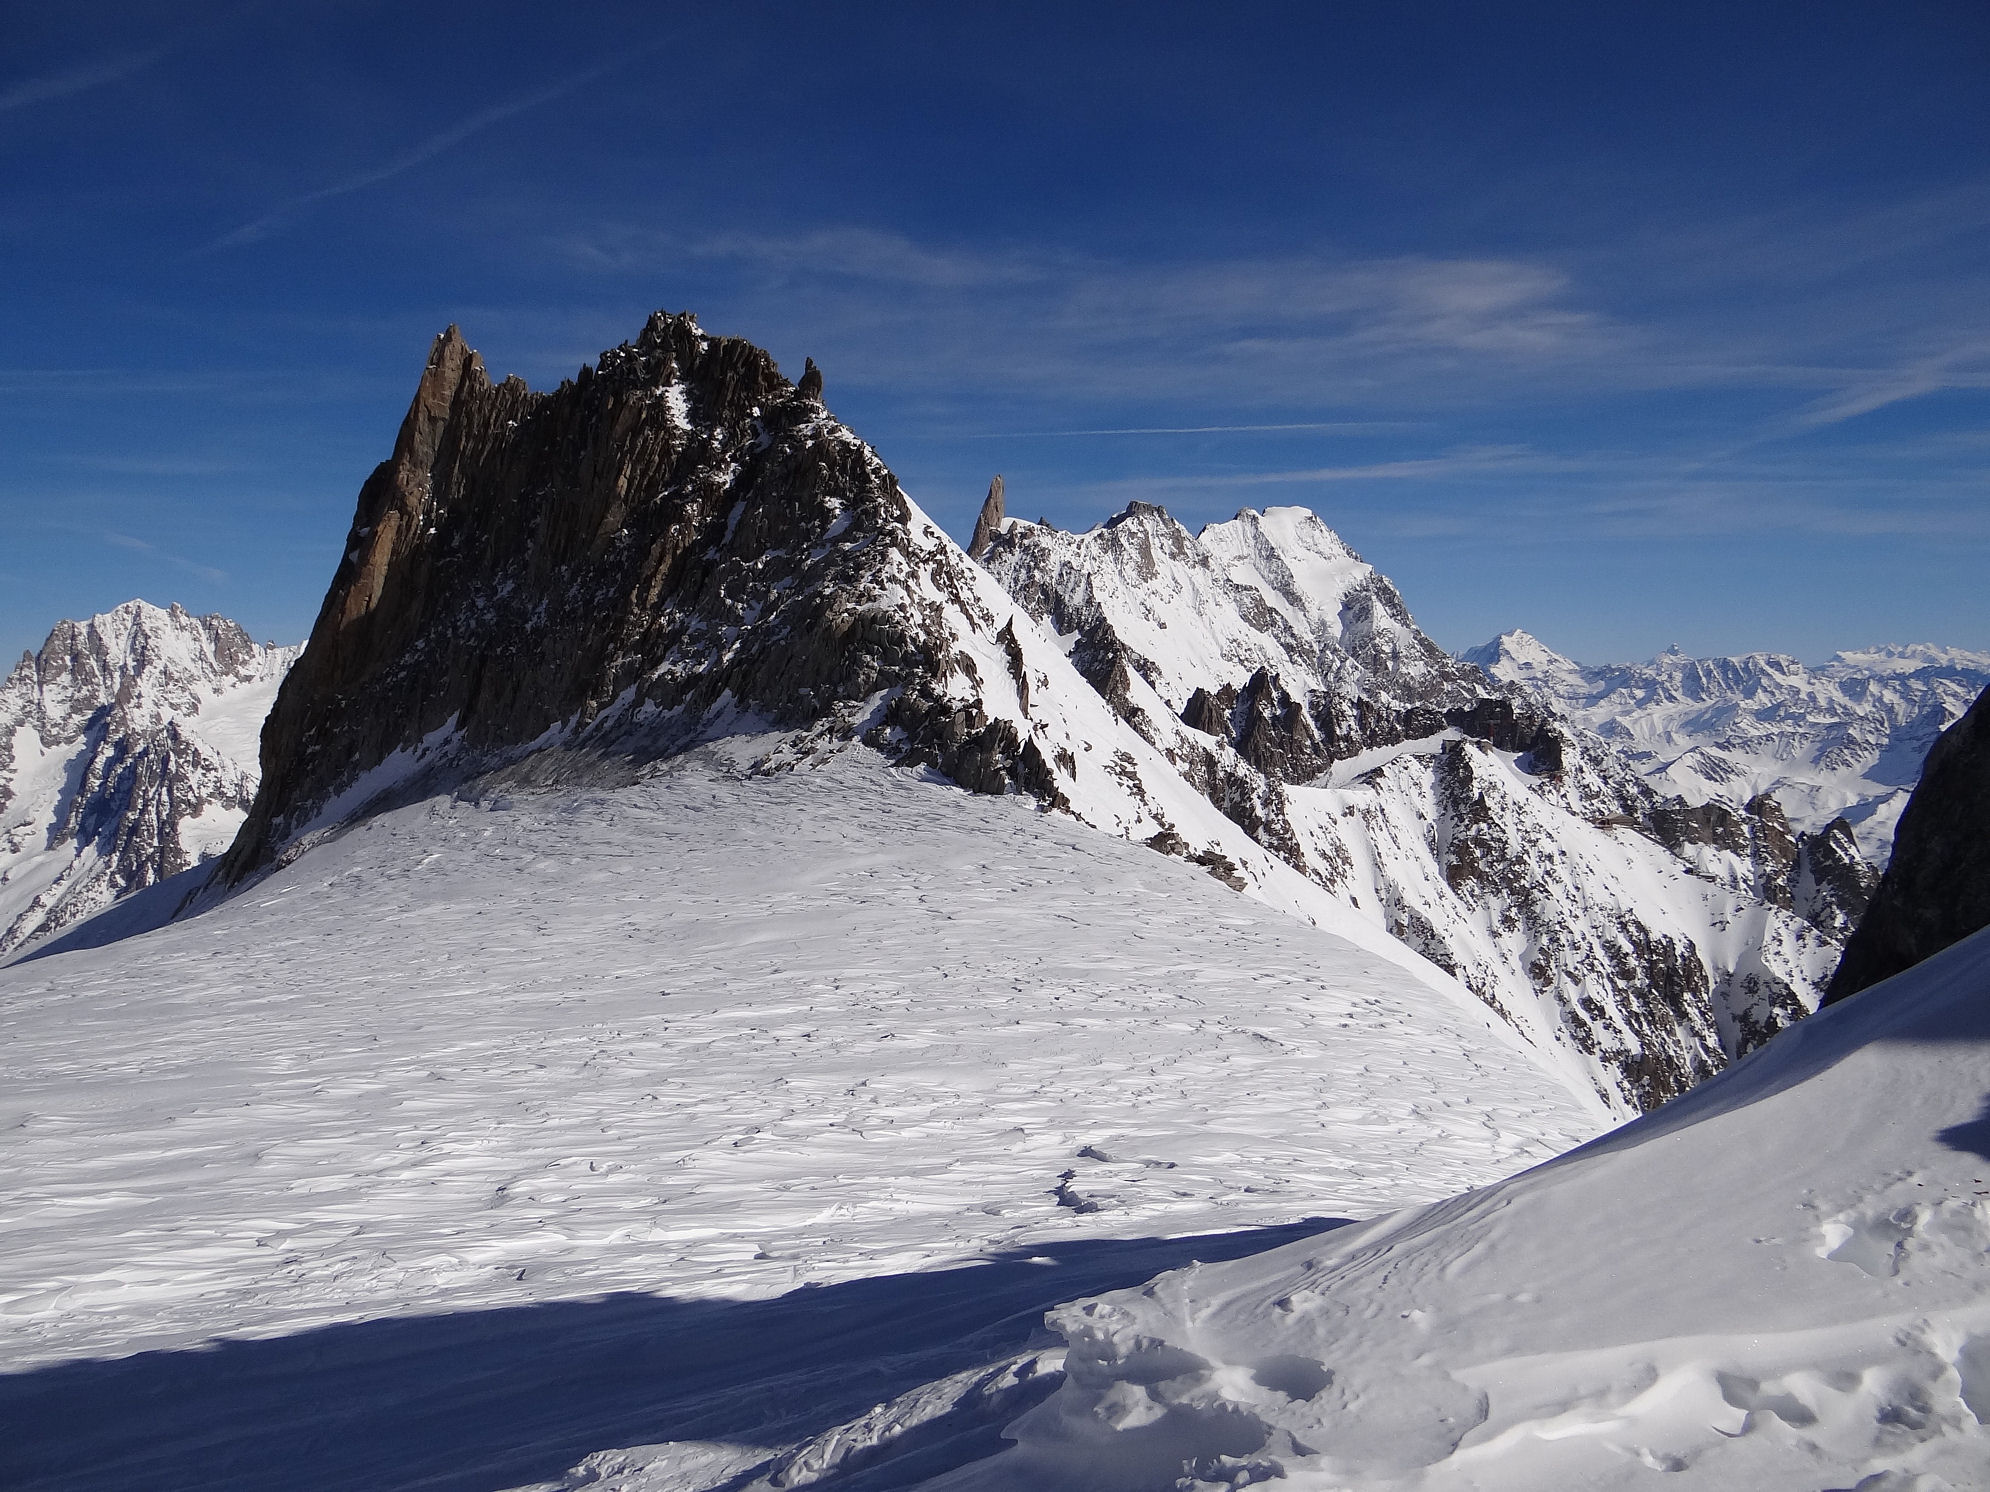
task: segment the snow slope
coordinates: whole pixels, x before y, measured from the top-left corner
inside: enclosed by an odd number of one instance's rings
[[[1402,1207],[1486,1182],[1596,1134],[1605,1116],[1468,996],[1233,892],[1193,864],[1091,831],[1018,797],[972,796],[849,746],[786,772],[755,773],[767,739],[701,750],[630,778],[429,799],[336,834],[205,915],[102,948],[52,953],[0,969],[0,1196],[7,1197],[0,1261],[0,1482],[10,1487],[497,1486],[541,1480],[597,1449],[688,1437],[718,1411],[686,1408],[699,1384],[733,1383],[720,1466],[757,1465],[821,1427],[819,1410],[932,1375],[902,1354],[985,1287],[1007,1334],[949,1360],[963,1371],[1022,1348],[1043,1305],[1105,1279],[1078,1267],[1122,1249],[1121,1281],[1227,1245],[1152,1241]],[[872,1336],[860,1352],[721,1331],[681,1369],[662,1367],[661,1324],[799,1316],[855,1292]],[[627,1357],[600,1402],[648,1383],[643,1414],[604,1420],[562,1396],[563,1353],[601,1334]],[[506,1394],[568,1406],[512,1454]],[[463,1415],[395,1440],[385,1425],[431,1400]],[[318,1447],[262,1481],[241,1470],[291,1444]],[[339,1364],[365,1362],[366,1378],[320,1403]],[[486,1383],[479,1351],[512,1365]],[[889,1324],[918,1300],[939,1315]]]
[[[933,1492],[1216,1488],[1275,1479],[1292,1488],[1495,1492],[1656,1486],[1782,1492],[1984,1489],[1990,1482],[1990,931],[1800,1025],[1676,1103],[1550,1164],[1487,1189],[1244,1260],[1174,1272],[1137,1289],[1064,1307],[1051,1317],[1069,1344],[1065,1387],[1014,1427],[1018,1448],[931,1484]]]
[[[1759,793],[1774,792],[1798,831],[1818,830],[1840,815],[1850,821],[1867,858],[1884,865],[1897,819],[1932,743],[1990,683],[1990,654],[1925,644],[1882,646],[1836,654],[1816,669],[1787,656],[1763,653],[1696,660],[1673,648],[1646,663],[1584,667],[1517,629],[1461,656],[1495,678],[1532,688],[1623,749],[1659,789],[1700,803],[1715,799],[1737,808]]]
[[[81,622],[58,623],[38,654],[26,655],[0,688],[0,954],[70,925],[132,891],[155,883],[225,851],[243,821],[259,777],[258,741],[261,724],[298,649],[257,645],[238,625],[219,616],[198,617],[135,600]]]

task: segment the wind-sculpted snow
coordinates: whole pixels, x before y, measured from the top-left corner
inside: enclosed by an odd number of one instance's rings
[[[890,1380],[892,1299],[922,1299],[919,1271],[999,1257],[990,1288],[1041,1253],[1047,1279],[1078,1244],[1369,1215],[1483,1184],[1592,1136],[1604,1117],[1473,1000],[1219,885],[1195,865],[1093,832],[1022,797],[973,796],[851,745],[793,771],[751,774],[778,737],[673,759],[629,780],[537,789],[485,780],[476,796],[423,800],[354,824],[204,915],[102,948],[54,954],[0,970],[0,1191],[8,1200],[1,1274],[0,1481],[14,1488],[236,1486],[223,1469],[308,1433],[312,1393],[200,1397],[201,1362],[281,1360],[309,1380],[377,1339],[411,1344],[339,1407],[339,1457],[402,1398],[503,1393],[557,1367],[530,1363],[441,1382],[441,1344],[491,1312],[626,1292],[669,1302],[823,1299],[838,1282],[872,1280],[877,1343],[861,1362],[810,1358],[818,1345],[738,1336],[722,1348],[734,1398],[789,1415]],[[842,1464],[851,1445],[732,1421],[733,1450],[635,1457],[741,1468],[789,1453]],[[95,1381],[79,1364],[140,1351],[112,1414],[94,1439],[65,1395]],[[1027,1345],[1029,1311],[977,1359],[988,1415],[1007,1417],[998,1364]],[[159,1432],[118,1472],[120,1436],[157,1401]],[[932,1415],[909,1403],[864,1433],[887,1440]],[[305,1456],[282,1485],[335,1486]],[[691,1393],[696,1361],[654,1393]],[[638,1336],[628,1372],[661,1371]],[[387,1470],[344,1485],[407,1486]],[[228,1352],[175,1356],[217,1337]]]
[[[1015,1449],[924,1484],[930,1492],[1168,1492],[1262,1484],[1353,1492],[1529,1492],[1657,1486],[1725,1492],[1983,1488],[1990,1462],[1990,932],[1902,974],[1888,987],[1812,1018],[1673,1105],[1553,1163],[1485,1190],[1235,1262],[1188,1268],[1051,1314],[1068,1344],[1065,1386],[1011,1427]]]
[[[1759,794],[1774,793],[1799,831],[1816,832],[1843,817],[1868,860],[1884,865],[1898,819],[1931,745],[1990,683],[1990,654],[1924,644],[1843,651],[1816,669],[1777,653],[1695,659],[1674,648],[1645,664],[1578,665],[1521,631],[1511,631],[1462,656],[1497,679],[1518,684],[1554,701],[1584,725],[1609,737],[1661,791],[1738,808]]]
[[[1459,979],[1531,1040],[1628,1112],[1652,1107],[1683,1091],[1813,1008],[1872,879],[1843,833],[1796,838],[1771,799],[1722,816],[1659,797],[1620,752],[1531,695],[1448,656],[1418,630],[1394,588],[1307,510],[1248,511],[1193,535],[1158,508],[1140,503],[1082,535],[1007,519],[989,535],[983,563],[1060,640],[1077,668],[1122,719],[1255,841],[1331,896]]]
[[[0,688],[0,955],[70,925],[129,892],[155,884],[227,849],[257,789],[257,737],[265,712],[298,649],[258,645],[233,621],[133,601],[85,621],[59,623],[38,654],[26,655]]]

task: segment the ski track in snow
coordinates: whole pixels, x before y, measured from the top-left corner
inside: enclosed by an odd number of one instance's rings
[[[593,1297],[613,1291],[740,1299],[1100,1237],[1154,1237],[1377,1213],[1481,1185],[1587,1139],[1597,1116],[1477,1016],[1388,963],[1227,890],[1191,866],[1033,811],[882,769],[856,749],[815,769],[746,780],[706,762],[683,762],[615,791],[430,800],[362,824],[202,917],[118,944],[20,963],[0,972],[9,1037],[0,1089],[0,1365],[9,1370],[231,1337],[278,1337],[330,1322]]]

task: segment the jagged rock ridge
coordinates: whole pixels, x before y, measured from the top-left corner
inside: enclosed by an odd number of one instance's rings
[[[1893,857],[1830,983],[1826,1003],[1843,1000],[1930,957],[1990,923],[1990,687],[1963,716],[1940,737],[1927,756],[1925,770],[1899,822]]]
[[[250,806],[258,781],[256,742],[263,714],[298,650],[256,643],[239,625],[219,615],[199,616],[134,600],[88,620],[59,622],[37,654],[26,654],[0,688],[0,955],[57,932],[130,892],[157,883],[225,851]]]
[[[1662,792],[1739,810],[1753,797],[1773,792],[1799,831],[1815,834],[1842,817],[1867,860],[1884,865],[1896,823],[1932,743],[1990,682],[1990,654],[1926,644],[1882,646],[1841,653],[1814,669],[1786,655],[1763,653],[1700,659],[1673,648],[1646,663],[1584,667],[1516,629],[1460,656],[1500,680],[1524,686],[1604,736]]]
[[[1101,701],[1017,604],[913,505],[875,453],[748,342],[706,335],[691,317],[657,314],[640,334],[550,393],[491,379],[454,328],[437,339],[392,453],[362,487],[351,532],[303,658],[286,680],[263,735],[263,785],[214,891],[245,881],[375,807],[498,772],[536,778],[661,757],[722,736],[757,738],[755,770],[775,770],[860,740],[902,765],[933,770],[976,792],[1024,794],[1107,832],[1168,847],[1232,886],[1335,930],[1446,986],[1444,975],[1328,898],[1218,811]]]
[[[1571,1051],[1615,1102],[1648,1108],[1691,1085],[1812,1007],[1862,897],[1857,857],[1841,832],[1799,842],[1772,798],[1731,813],[1660,797],[1621,754],[1545,700],[1450,657],[1417,629],[1395,588],[1305,509],[1251,510],[1192,535],[1158,507],[1139,503],[1083,535],[1001,518],[983,562],[1060,641],[1083,676],[1206,797],[1274,854],[1453,974],[1538,1043]]]
[[[748,342],[706,336],[689,317],[655,316],[641,334],[551,393],[535,393],[515,377],[494,385],[454,327],[437,340],[394,451],[362,488],[351,534],[302,663],[277,701],[265,743],[266,787],[225,870],[238,881],[320,820],[333,821],[401,776],[488,767],[537,743],[644,739],[656,751],[695,737],[718,715],[753,716],[773,726],[898,732],[905,748],[983,785],[1024,780],[1049,793],[1046,763],[1027,740],[943,705],[932,686],[954,666],[928,615],[941,598],[918,594],[923,568],[909,505],[878,458]]]

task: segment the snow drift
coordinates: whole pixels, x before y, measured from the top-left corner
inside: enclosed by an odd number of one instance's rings
[[[1097,1492],[1238,1486],[1271,1479],[1298,1488],[1516,1489],[1665,1485],[1684,1489],[1983,1488],[1990,1475],[1990,934],[1981,933],[1870,992],[1811,1019],[1659,1113],[1502,1184],[1242,1261],[1169,1273],[1142,1288],[1062,1307],[1051,1319],[1069,1342],[1066,1386],[1013,1428],[1014,1450],[930,1485],[952,1492],[1066,1488]]]

